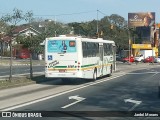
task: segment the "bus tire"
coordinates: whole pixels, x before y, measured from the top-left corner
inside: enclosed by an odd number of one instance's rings
[[[95,68],[93,75],[93,80],[94,82],[97,78],[97,72]]]

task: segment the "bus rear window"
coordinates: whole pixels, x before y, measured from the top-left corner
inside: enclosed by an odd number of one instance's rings
[[[72,52],[76,52],[76,42],[72,40],[49,40],[47,46],[47,51],[50,52],[59,52],[57,53],[64,52],[68,53]]]

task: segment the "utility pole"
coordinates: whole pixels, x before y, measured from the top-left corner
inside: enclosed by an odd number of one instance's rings
[[[29,38],[31,43],[31,46],[30,46],[30,79],[33,78],[33,70],[32,70],[32,38],[31,37],[30,29],[32,29],[29,27]],[[29,23],[30,24],[30,23]],[[30,25],[29,26],[30,26]]]
[[[11,83],[12,77],[12,68],[13,64],[12,66],[13,60],[12,56],[13,57],[12,44],[12,36],[10,39],[10,71],[9,80]]]
[[[1,46],[1,58],[2,60],[3,48],[3,32],[0,32],[0,36]]]
[[[99,28],[98,21],[99,17],[98,19],[98,14],[99,10],[97,10],[97,34],[99,39]]]
[[[56,29],[56,15],[55,17],[55,27]],[[57,36],[57,33],[55,28],[55,37]]]
[[[128,36],[129,42],[128,40],[129,50],[129,55],[128,57],[129,61],[129,65],[130,63],[130,59],[131,55],[130,50],[131,41],[130,38],[130,30],[128,28],[128,32],[129,38]]]

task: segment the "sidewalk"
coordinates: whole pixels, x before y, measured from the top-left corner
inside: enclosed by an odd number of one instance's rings
[[[12,60],[12,64],[13,66],[24,65],[29,66],[30,64],[30,59],[21,59],[23,60],[19,59],[14,59]],[[9,66],[10,64],[10,59],[0,59],[0,66]],[[44,60],[32,60],[32,65],[45,65],[45,64]]]
[[[158,63],[152,63],[154,64],[150,63],[137,63],[139,64],[133,63],[128,64],[130,63],[118,63],[117,66],[117,70],[114,72],[131,72],[137,70],[141,70],[147,68],[155,68],[160,67],[160,64]]]

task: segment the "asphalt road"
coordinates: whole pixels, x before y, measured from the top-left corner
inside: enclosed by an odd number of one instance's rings
[[[124,120],[124,119],[128,120],[128,119],[132,120],[142,119],[142,120],[146,119],[157,120],[157,117],[117,117],[104,115],[103,112],[107,111],[111,112],[115,111],[122,111],[129,112],[140,111],[143,115],[143,111],[148,111],[159,112],[160,108],[159,85],[160,87],[160,68],[149,68],[141,70],[137,70],[127,73],[123,74],[119,73],[115,73],[111,78],[104,78],[100,79],[95,82],[81,83],[85,85],[80,87],[78,86],[70,91],[61,92],[61,94],[54,94],[40,100],[34,101],[36,103],[32,103],[20,106],[11,110],[16,111],[60,111],[57,113],[52,113],[49,115],[53,116],[59,113],[65,118],[58,118],[59,119],[65,119],[69,120],[70,118],[65,116],[69,114],[71,117],[80,116],[82,117],[78,119],[104,119],[115,120],[120,119]],[[84,112],[83,114],[74,114],[75,111],[88,111],[89,113]],[[56,118],[49,118],[48,116],[47,120],[54,119],[58,119]],[[91,111],[100,111],[100,113],[95,113]],[[88,113],[90,116],[85,117]],[[20,119],[19,117],[15,120]],[[71,118],[72,120],[76,118]],[[99,114],[103,114],[102,116]]]

